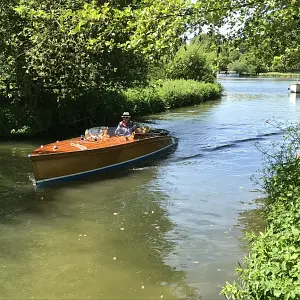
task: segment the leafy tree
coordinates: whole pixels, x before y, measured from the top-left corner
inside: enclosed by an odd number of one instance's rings
[[[208,0],[198,0],[192,8],[191,19],[195,29],[202,25],[207,24],[212,32],[218,31],[220,26],[226,24],[228,38],[234,39],[236,43],[243,43],[257,48],[264,57],[272,58],[276,55],[283,54],[287,48],[296,48],[300,43],[299,27],[300,23],[300,2],[296,0],[268,0],[264,1],[258,0],[226,0],[222,1]]]
[[[241,53],[239,49],[233,46],[227,41],[223,35],[217,34],[200,34],[194,39],[197,44],[198,42],[201,48],[201,51],[206,57],[215,72],[226,71],[228,70],[228,65],[232,62],[239,59]]]
[[[218,64],[218,70],[221,71],[226,71],[228,70],[228,66],[233,60],[233,58],[231,56],[231,52],[229,47],[227,46],[229,45],[226,45],[220,49],[218,55],[218,60],[217,58]]]
[[[299,46],[295,48],[287,48],[284,53],[281,57],[283,63],[285,67],[285,69],[289,71],[300,70],[300,48]]]
[[[259,57],[257,53],[254,50],[253,52],[249,52],[244,55],[243,54],[242,60],[246,65],[249,73],[252,74],[258,74],[266,71],[267,69],[266,62],[267,61],[260,57]]]
[[[229,72],[230,71],[235,71],[239,74],[246,73],[250,73],[246,64],[243,62],[239,60],[237,60],[233,62],[228,65]]]
[[[51,0],[15,0],[7,3],[2,0],[0,26],[4,38],[0,40],[0,49],[3,55],[0,77],[14,83],[19,92],[13,95],[29,99],[34,108],[37,104],[37,97],[31,98],[38,95],[44,87],[54,86],[54,91],[60,98],[80,95],[84,89],[92,89],[123,88],[146,80],[146,73],[148,62],[167,53],[175,52],[177,47],[181,44],[181,37],[186,29],[185,17],[181,17],[187,8],[187,3],[183,0],[159,1],[112,0],[108,1],[80,0],[55,1]],[[170,16],[168,11],[172,11],[174,15]]]
[[[166,65],[166,77],[170,79],[189,79],[193,80],[209,82],[214,82],[215,78],[212,68],[206,56],[203,52],[203,48],[198,41],[193,41],[192,43],[186,46],[182,46],[176,54],[174,58]]]
[[[286,69],[285,68],[283,61],[282,56],[275,56],[272,63],[272,69],[273,71],[282,72]]]

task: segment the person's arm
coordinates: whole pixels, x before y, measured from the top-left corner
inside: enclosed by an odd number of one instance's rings
[[[131,127],[131,130],[132,132],[136,130],[138,127],[136,124],[132,124],[134,125]]]
[[[130,126],[130,131],[132,132],[134,131],[139,127],[136,125],[137,124],[131,121]]]
[[[125,127],[119,124],[118,128],[116,129],[115,134],[119,136],[126,136],[131,135],[131,129]]]
[[[120,123],[115,131],[115,135],[123,135],[122,132],[123,132],[123,128],[124,127],[120,126]]]

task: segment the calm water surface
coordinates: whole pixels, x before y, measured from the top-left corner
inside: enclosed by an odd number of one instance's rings
[[[245,230],[257,227],[257,218],[252,201],[261,195],[255,192],[249,177],[261,167],[261,156],[253,144],[258,141],[264,145],[281,138],[279,131],[265,122],[270,119],[281,121],[298,121],[300,109],[300,99],[289,95],[287,87],[294,80],[256,79],[229,79],[220,81],[226,89],[221,100],[154,116],[151,120],[159,128],[165,128],[180,139],[178,150],[168,158],[145,168],[137,168],[116,178],[100,181],[84,182],[43,190],[36,190],[31,182],[32,172],[27,156],[39,143],[0,143],[0,298],[67,299],[222,299],[219,293],[224,281],[235,279],[234,268],[247,250],[243,239]]]

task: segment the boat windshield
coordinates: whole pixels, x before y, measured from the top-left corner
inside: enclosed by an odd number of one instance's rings
[[[99,126],[97,127],[93,127],[89,129],[88,130],[88,135],[93,136],[100,136],[104,134],[106,134],[110,136],[111,137],[116,136],[116,131],[117,127],[111,127]],[[148,126],[139,126],[137,130],[136,129],[135,134],[140,134],[138,135],[150,133],[156,135],[168,135],[170,131],[163,129],[152,128]],[[125,135],[123,136],[130,135],[131,135],[131,132],[127,134],[126,133],[122,134],[118,134],[121,135]],[[106,131],[107,129],[107,133]]]
[[[100,127],[95,127],[88,129],[88,134],[94,136],[98,136],[102,135],[105,131],[106,129],[107,131],[107,127],[103,126],[98,126]],[[109,127],[107,133],[110,136],[115,136],[115,131],[117,127]]]

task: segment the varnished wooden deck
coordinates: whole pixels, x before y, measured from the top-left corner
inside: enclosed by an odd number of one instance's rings
[[[99,149],[114,146],[136,142],[132,137],[126,138],[122,136],[117,137],[116,135],[112,137],[104,137],[101,139],[94,140],[92,139],[86,139],[82,140],[80,137],[56,142],[45,145],[42,145],[36,149],[32,152],[32,156],[37,156],[45,154],[64,153],[80,151]]]

